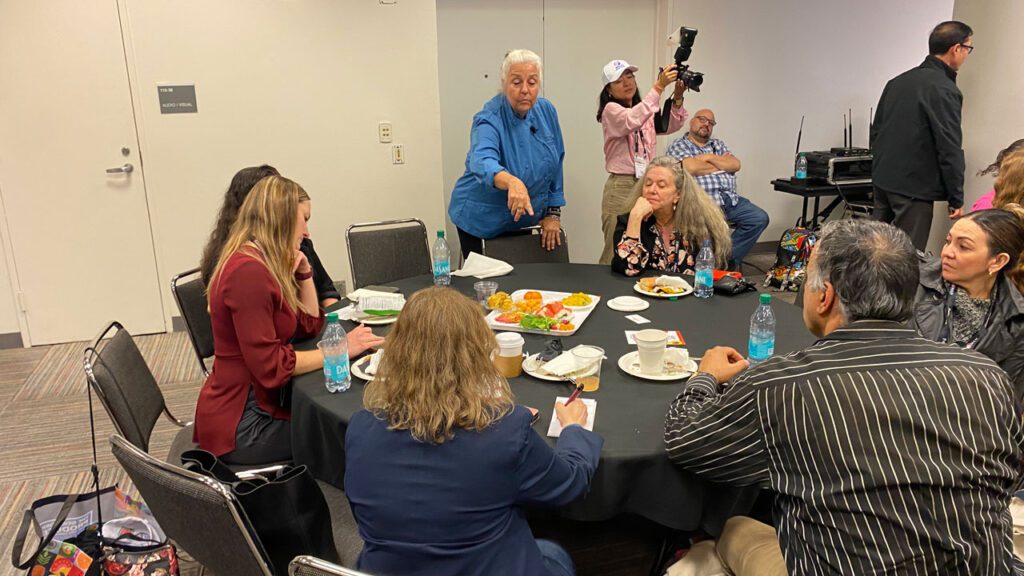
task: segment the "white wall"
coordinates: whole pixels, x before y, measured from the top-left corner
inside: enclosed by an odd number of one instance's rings
[[[1020,109],[1024,98],[1024,70],[1020,55],[1024,53],[1024,37],[1020,33],[1020,23],[1024,21],[1024,3],[1017,0],[956,0],[953,17],[968,24],[974,31],[974,42],[978,47],[968,58],[958,75],[958,84],[964,94],[963,126],[966,161],[965,197],[968,208],[978,197],[992,189],[993,180],[991,176],[976,177],[977,171],[989,165],[999,151],[1017,139],[1024,138],[1024,112]]]
[[[540,54],[544,62],[543,97],[550,99],[557,109],[566,147],[564,184],[567,204],[562,214],[562,224],[569,239],[571,259],[575,262],[597,262],[603,242],[600,226],[600,201],[605,178],[601,129],[595,118],[602,66],[611,59],[622,58],[642,68],[637,74],[642,86],[653,82],[653,55],[656,1],[646,0],[626,3],[616,0],[559,0],[555,2],[532,0],[514,3],[498,0],[437,0],[437,15],[443,145],[445,208],[456,180],[463,174],[472,117],[500,89],[500,63],[505,53],[512,48],[529,48]]]
[[[852,107],[855,145],[866,146],[869,108],[875,106],[887,79],[920,63],[927,53],[927,38],[932,26],[951,17],[953,0],[864,0],[860,2],[785,0],[762,2],[747,0],[722,0],[714,3],[673,0],[671,16],[674,26],[685,25],[699,30],[691,60],[693,68],[706,74],[701,93],[687,96],[687,108],[712,107],[718,122],[714,135],[724,140],[744,164],[737,180],[740,192],[770,213],[771,224],[761,240],[777,240],[783,230],[793,225],[800,211],[800,198],[773,191],[769,183],[773,178],[792,176],[795,142],[801,115],[806,115],[801,150],[819,150],[842,145],[842,114]]]
[[[371,2],[236,0],[211,3],[197,0],[122,0],[126,5],[129,60],[161,281],[196,265],[228,183],[237,169],[266,162],[305,187],[314,201],[310,232],[326,268],[336,280],[350,279],[343,232],[350,223],[416,216],[433,229],[443,226],[439,140],[440,132],[435,8],[432,2],[400,2],[392,6]],[[160,83],[195,83],[199,114],[160,115],[156,87]],[[377,123],[384,119],[393,123],[394,143],[405,145],[406,165],[392,165],[390,145],[378,143]],[[172,302],[166,308],[175,316],[179,314]]]
[[[9,259],[5,248],[6,242],[1,239],[8,231],[0,229],[0,334],[16,333],[20,330],[14,295],[14,277],[9,267],[13,264],[13,260]],[[0,228],[6,228],[6,222],[0,219]],[[4,210],[0,210],[1,216]]]

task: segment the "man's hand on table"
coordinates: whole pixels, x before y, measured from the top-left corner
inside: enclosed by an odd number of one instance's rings
[[[724,384],[749,367],[749,362],[734,348],[723,346],[717,346],[706,351],[701,360],[698,372],[708,373],[715,378],[718,384]]]

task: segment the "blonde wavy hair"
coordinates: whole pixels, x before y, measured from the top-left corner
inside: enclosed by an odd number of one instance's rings
[[[1005,157],[1000,164],[998,170],[998,175],[995,181],[994,186],[996,193],[993,199],[993,207],[1002,208],[1009,204],[1024,204],[1024,150],[1019,150]]]
[[[653,159],[648,166],[643,177],[638,180],[629,199],[624,205],[630,209],[643,194],[643,188],[647,175],[652,168],[659,167],[668,169],[673,173],[675,188],[681,195],[675,207],[673,224],[690,246],[699,248],[705,239],[711,239],[717,265],[722,268],[726,267],[731,256],[731,234],[721,209],[700,186],[694,178],[682,168],[678,159],[664,155]]]
[[[294,310],[302,310],[310,314],[314,313],[303,306],[298,296],[298,285],[294,277],[293,268],[295,252],[298,248],[294,243],[296,223],[300,204],[311,199],[303,188],[292,180],[277,175],[263,178],[255,184],[243,203],[221,251],[210,280],[210,286],[217,281],[226,262],[236,252],[242,252],[254,256],[266,266],[280,289],[286,303]],[[258,246],[258,250],[246,245],[250,240]]]
[[[415,292],[407,303],[389,335],[385,353],[375,378],[365,389],[363,399],[364,407],[388,422],[390,430],[408,430],[415,440],[439,445],[452,438],[455,429],[482,430],[512,411],[515,402],[507,382],[498,372],[490,358],[497,345],[494,335],[486,323],[479,304],[451,288],[431,287]]]

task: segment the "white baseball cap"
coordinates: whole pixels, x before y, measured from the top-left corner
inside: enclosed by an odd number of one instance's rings
[[[603,85],[606,85],[619,79],[624,72],[627,71],[637,72],[638,68],[629,64],[626,60],[613,60],[604,66],[603,71]]]

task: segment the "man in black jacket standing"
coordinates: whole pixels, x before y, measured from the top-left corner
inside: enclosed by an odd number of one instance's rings
[[[935,26],[929,37],[929,54],[921,65],[890,80],[882,93],[872,125],[874,204],[874,218],[894,225],[907,232],[916,248],[923,251],[928,240],[935,201],[948,201],[950,218],[955,219],[961,215],[965,166],[961,127],[962,94],[955,83],[957,72],[973,49],[972,29],[960,21],[947,21]]]

